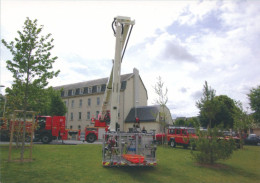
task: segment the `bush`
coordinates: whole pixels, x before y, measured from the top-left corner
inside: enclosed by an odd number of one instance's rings
[[[225,140],[222,136],[218,131],[217,128],[213,128],[215,129],[210,129],[206,132],[203,132],[199,131],[198,134],[198,139],[194,140],[192,146],[196,147],[197,151],[191,151],[191,153],[193,157],[198,163],[209,164],[213,164],[217,161],[222,159],[223,160],[230,158],[235,148],[235,143],[233,139]]]

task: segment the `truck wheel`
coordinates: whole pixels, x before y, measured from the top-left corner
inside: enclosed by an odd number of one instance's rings
[[[194,145],[190,145],[191,150],[195,150],[196,148],[196,146]]]
[[[186,149],[188,148],[188,144],[183,144],[183,148]]]
[[[87,134],[86,141],[89,143],[93,143],[96,139],[96,138],[95,134],[91,133],[88,135]]]
[[[48,134],[44,134],[46,135],[43,135],[41,139],[42,143],[47,144],[51,142],[51,138]]]
[[[175,140],[171,140],[170,142],[170,146],[173,148],[177,147],[176,146]]]

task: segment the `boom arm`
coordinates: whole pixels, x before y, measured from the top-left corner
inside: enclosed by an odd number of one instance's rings
[[[132,28],[135,23],[135,21],[130,21],[132,20],[128,17],[116,16],[112,24],[113,31],[116,38],[115,55],[113,62],[113,66],[104,96],[103,101],[101,112],[101,120],[104,119],[104,115],[105,115],[107,110],[107,106],[110,100],[111,100],[111,107],[110,111],[111,117],[109,129],[111,131],[116,131],[116,123],[118,123],[118,117],[119,101],[121,85],[120,80],[121,68],[121,64],[128,41]],[[129,30],[130,26],[131,28],[129,33]]]

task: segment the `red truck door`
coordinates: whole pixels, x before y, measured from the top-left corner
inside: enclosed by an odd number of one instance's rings
[[[65,117],[63,116],[53,116],[52,119],[52,136],[58,137],[59,135],[60,130],[63,130],[61,131],[65,132]]]
[[[175,137],[175,130],[177,129],[168,129],[167,141],[171,141],[169,140],[173,137]]]
[[[175,140],[176,143],[183,143],[181,131],[181,129],[176,129],[176,133]]]
[[[187,130],[185,129],[183,129],[182,132],[182,143],[184,144],[188,144],[189,143],[188,134]]]
[[[52,130],[52,117],[48,116],[45,117],[46,121],[45,126],[45,130]]]

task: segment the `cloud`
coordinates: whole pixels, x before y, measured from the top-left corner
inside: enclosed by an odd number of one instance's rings
[[[114,57],[115,39],[112,32],[111,23],[114,17],[118,15],[128,16],[136,20],[135,24],[122,65],[122,74],[133,72],[134,67],[138,69],[148,92],[148,105],[153,103],[155,96],[152,86],[156,83],[156,77],[161,76],[168,89],[169,107],[174,116],[191,116],[199,114],[195,102],[201,97],[203,85],[205,80],[215,89],[218,95],[225,94],[248,105],[246,93],[252,87],[259,85],[260,77],[259,73],[260,67],[260,37],[259,33],[260,27],[260,2],[256,1],[137,1],[130,2],[112,1],[107,2],[99,1],[79,1],[75,2],[69,1],[3,1],[1,5],[1,37],[10,41],[17,35],[16,31],[20,30],[26,17],[37,18],[39,25],[44,24],[44,33],[52,33],[55,46],[51,55],[60,57],[54,65],[54,70],[61,69],[59,77],[51,80],[50,85],[54,86],[101,78],[108,77],[112,66],[111,61]],[[1,82],[6,85],[13,80],[6,68],[3,60],[10,59],[8,53],[1,48]]]
[[[191,94],[191,97],[196,101],[200,99],[203,95],[202,89],[201,91],[196,91]]]
[[[166,41],[165,44],[165,49],[163,50],[161,55],[162,59],[166,59],[170,60],[181,61],[195,62],[198,60],[188,52],[186,48],[173,41]]]
[[[187,91],[187,89],[183,87],[179,90],[183,93],[186,93]]]

